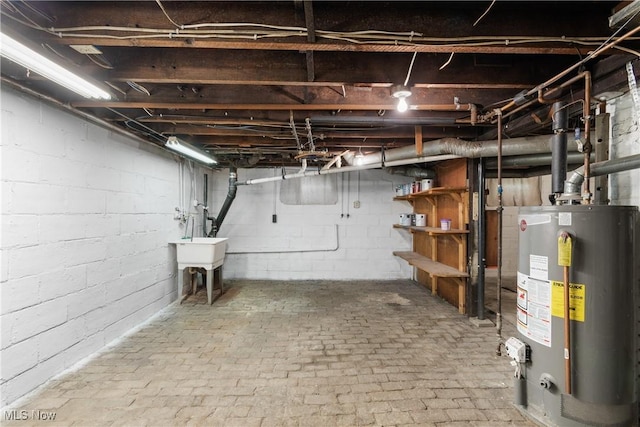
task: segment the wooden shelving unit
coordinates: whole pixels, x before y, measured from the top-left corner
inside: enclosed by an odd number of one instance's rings
[[[458,307],[459,313],[465,313],[465,299],[468,274],[467,269],[467,241],[466,237],[468,220],[468,189],[464,187],[438,187],[405,196],[393,197],[397,201],[405,201],[413,205],[413,212],[427,215],[427,226],[404,226],[396,224],[392,227],[409,231],[413,237],[413,251],[396,251],[392,254],[405,260],[417,269],[417,280],[429,287],[434,295],[439,295]],[[443,230],[439,227],[442,218],[451,219],[451,230]]]

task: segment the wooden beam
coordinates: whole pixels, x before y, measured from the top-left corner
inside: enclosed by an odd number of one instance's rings
[[[426,53],[504,54],[523,55],[575,55],[579,53],[585,55],[592,51],[592,47],[576,46],[572,47],[560,46],[511,46],[501,45],[484,46],[437,44],[364,44],[327,43],[291,42],[247,41],[225,41],[206,39],[196,39],[183,36],[170,37],[168,33],[165,37],[154,39],[115,39],[96,36],[89,39],[80,37],[67,36],[53,39],[59,44],[73,45],[80,44],[87,44],[88,39],[93,44],[103,46],[136,47],[158,48],[162,47],[177,48],[227,49],[240,50],[255,50],[333,52],[378,52],[411,53],[415,52]],[[601,55],[611,55],[618,52],[610,50]]]
[[[422,126],[415,126],[415,143],[416,155],[421,156],[423,151],[423,141]]]
[[[214,103],[202,102],[197,103],[189,102],[159,102],[151,100],[147,101],[110,101],[80,100],[71,102],[72,106],[78,108],[136,108],[182,110],[273,110],[316,111],[358,110],[369,111],[392,110],[395,108],[394,103],[384,104],[352,104],[346,102],[342,104],[253,104]],[[410,108],[414,111],[460,111],[455,106],[426,104],[412,104]]]

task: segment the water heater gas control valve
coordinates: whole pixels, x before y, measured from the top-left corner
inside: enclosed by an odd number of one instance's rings
[[[524,363],[527,361],[528,357],[527,345],[525,343],[514,337],[510,337],[505,344],[506,351],[508,356],[515,361],[519,363]]]

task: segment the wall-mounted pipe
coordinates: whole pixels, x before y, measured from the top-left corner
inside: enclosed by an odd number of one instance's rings
[[[552,129],[554,133],[553,137],[552,156],[552,160],[551,164],[552,170],[552,185],[550,198],[552,199],[552,203],[555,203],[555,199],[563,192],[564,182],[567,175],[567,139],[568,115],[566,107],[566,103],[562,101],[558,101],[553,104],[553,120]]]
[[[218,214],[216,218],[209,218],[214,222],[208,236],[211,237],[216,237],[219,230],[225,218],[232,203],[236,196],[237,190],[237,170],[235,167],[231,167],[229,171],[229,184],[228,193]]]
[[[591,177],[605,175],[640,168],[640,154],[614,159],[597,163],[593,163],[590,165],[591,171]],[[580,188],[585,178],[584,165],[572,172],[571,176],[565,181],[564,192],[563,197],[574,197],[580,195]]]
[[[335,243],[329,247],[323,248],[290,249],[288,250],[281,249],[275,250],[263,250],[245,251],[241,251],[227,250],[226,253],[227,255],[250,254],[270,254],[293,253],[299,253],[322,252],[336,252],[340,247],[339,233],[338,224],[335,224]]]
[[[203,236],[207,236],[208,232],[207,231],[207,220],[209,219],[208,212],[208,174],[205,173],[203,179],[203,217],[202,222],[203,232]]]

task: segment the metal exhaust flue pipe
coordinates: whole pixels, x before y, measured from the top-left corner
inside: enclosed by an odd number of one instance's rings
[[[597,163],[590,164],[590,177],[600,176],[614,173],[636,169],[640,168],[640,154],[614,159]],[[584,165],[573,171],[572,175],[565,181],[563,197],[580,196],[580,188],[585,178]]]
[[[550,199],[554,205],[555,200],[563,191],[564,183],[567,173],[567,139],[568,115],[565,102],[559,101],[553,104],[553,122],[552,129],[554,133],[553,137],[551,166],[552,168],[552,185]]]

